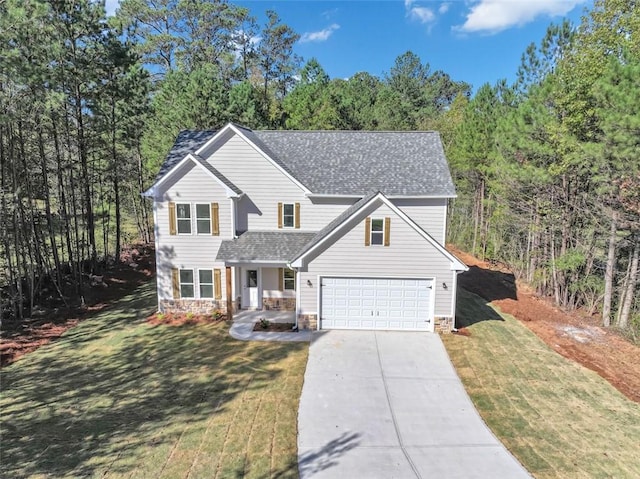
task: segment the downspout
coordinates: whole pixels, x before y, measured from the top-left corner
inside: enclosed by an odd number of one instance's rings
[[[237,230],[236,226],[237,222],[236,216],[237,208],[237,197],[231,197],[231,234],[234,239],[237,238]]]
[[[455,272],[453,290],[453,302],[452,300],[453,308],[453,315],[452,332],[458,332],[456,325],[456,321],[457,317],[456,313],[457,307],[457,296],[458,284],[457,286],[458,279],[458,275],[465,270],[456,270]]]
[[[296,307],[295,324],[295,328],[297,332],[298,330],[298,320],[300,313],[300,307],[301,303],[300,298],[301,291],[300,286],[300,275],[299,271],[295,268],[291,268],[295,272],[296,282]]]

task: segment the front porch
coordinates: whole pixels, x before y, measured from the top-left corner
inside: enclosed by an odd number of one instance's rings
[[[253,331],[254,324],[264,318],[270,322],[283,323],[295,323],[296,315],[295,311],[268,311],[242,310],[234,315],[234,319],[229,332],[232,337],[239,340],[248,341],[310,341],[311,337],[311,330],[308,329],[295,332],[275,332]]]
[[[262,319],[265,319],[271,322],[280,323],[295,323],[296,317],[295,311],[284,311],[262,310],[241,310],[234,314],[233,322],[245,324],[249,323],[253,324]]]

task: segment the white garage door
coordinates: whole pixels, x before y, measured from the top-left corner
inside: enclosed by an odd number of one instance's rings
[[[432,291],[432,280],[420,279],[343,278],[332,277],[322,277],[321,288],[321,329],[360,329],[409,330],[432,331],[431,303]]]

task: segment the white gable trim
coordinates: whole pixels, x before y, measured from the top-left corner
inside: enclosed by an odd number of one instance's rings
[[[451,262],[451,270],[456,271],[467,271],[468,267],[461,261],[449,252],[439,243],[396,206],[386,197],[382,193],[378,193],[349,216],[329,234],[318,243],[308,250],[301,254],[291,262],[291,266],[297,268],[304,267],[303,260],[312,253],[316,251],[325,249],[325,244],[337,236],[341,235],[347,224],[355,215],[379,201],[386,205],[398,216],[410,226],[437,250]]]
[[[268,161],[302,190],[306,195],[311,194],[311,191],[306,187],[259,147],[244,134],[241,129],[232,123],[229,123],[217,132],[214,136],[198,149],[195,153],[199,155],[209,147],[230,131],[236,134],[246,142]]]
[[[153,185],[148,190],[143,193],[144,196],[154,197],[161,186],[165,183],[167,179],[171,177],[185,164],[190,161],[194,163],[212,178],[221,186],[223,187],[226,192],[227,197],[239,197],[243,194],[238,194],[231,189],[221,180],[214,174],[204,166],[190,153],[189,153],[179,162],[175,165]]]

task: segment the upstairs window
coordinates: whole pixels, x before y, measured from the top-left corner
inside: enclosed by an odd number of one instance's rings
[[[381,218],[375,218],[367,217],[365,221],[365,231],[364,244],[365,246],[378,245],[390,246],[390,226],[391,218],[387,217],[383,219]]]
[[[176,206],[177,230],[178,234],[191,234],[191,204],[178,203]]]
[[[300,228],[300,203],[286,203],[278,202],[278,228]]]
[[[384,241],[384,219],[371,219],[371,238],[370,245],[383,245]]]
[[[197,234],[211,234],[211,204],[196,204],[196,226]]]
[[[294,204],[283,204],[282,223],[284,227],[294,227],[295,221],[295,209]]]

